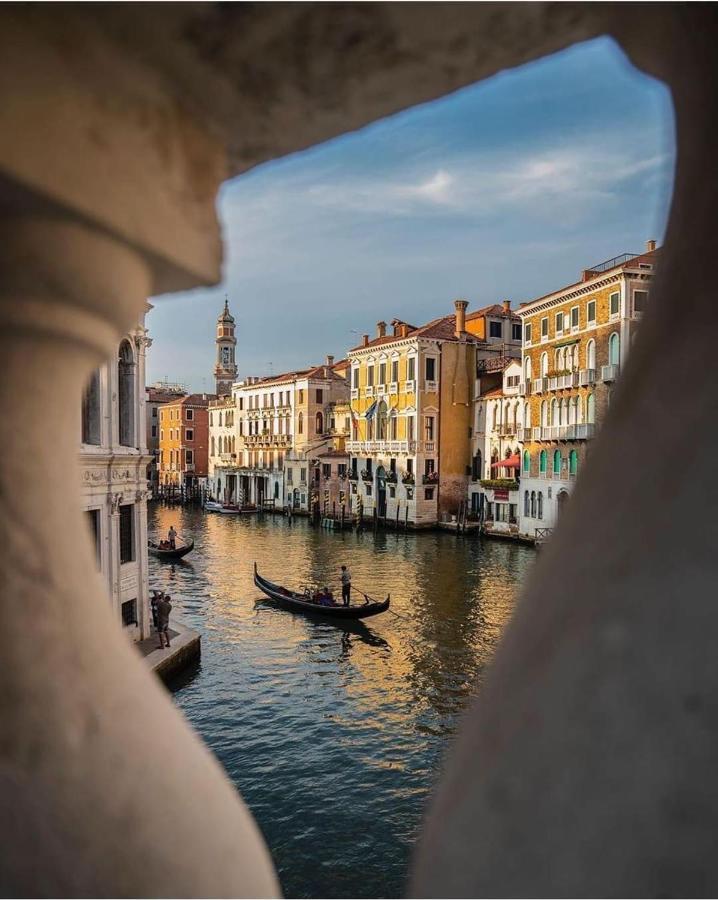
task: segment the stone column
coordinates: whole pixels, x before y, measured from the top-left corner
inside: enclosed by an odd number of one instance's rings
[[[0,444],[0,496],[2,500],[3,602],[0,607],[2,743],[0,754],[0,805],[5,823],[0,854],[0,879],[7,894],[84,896],[267,896],[279,892],[268,855],[257,829],[217,762],[190,729],[117,626],[79,508],[76,473],[81,389],[90,371],[114,352],[118,339],[138,316],[152,287],[148,267],[138,254],[103,231],[59,215],[44,218],[28,216],[2,220],[0,232],[0,341],[3,363],[0,402],[6,422],[12,422]]]

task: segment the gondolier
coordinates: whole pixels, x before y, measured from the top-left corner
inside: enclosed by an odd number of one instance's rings
[[[344,606],[350,606],[351,588],[351,575],[346,565],[341,565],[341,579],[342,601]]]
[[[172,524],[168,532],[168,537],[169,549],[173,550],[176,549],[176,544],[177,532]]]

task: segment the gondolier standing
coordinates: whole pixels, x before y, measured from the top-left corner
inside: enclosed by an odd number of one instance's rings
[[[342,600],[344,606],[350,606],[351,584],[351,574],[345,565],[341,565],[341,572]]]
[[[171,525],[168,534],[168,541],[170,549],[174,550],[176,547],[176,543],[177,533],[173,525]]]

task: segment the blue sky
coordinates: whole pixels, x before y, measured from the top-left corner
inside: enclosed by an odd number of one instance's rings
[[[147,321],[153,341],[148,360],[148,382],[167,377],[196,390],[213,390],[214,327],[226,292],[238,324],[239,377],[275,373],[320,362],[328,352],[339,358],[381,319],[400,317],[418,325],[453,309],[453,298],[467,298],[471,309],[507,298],[515,305],[575,281],[581,269],[618,254],[642,249],[647,238],[662,240],[670,198],[674,161],[673,112],[667,89],[633,69],[610,39],[599,39],[503,74],[437,101],[414,108],[317,147],[259,167],[225,185],[217,201],[226,244],[223,280],[217,287],[157,298]]]

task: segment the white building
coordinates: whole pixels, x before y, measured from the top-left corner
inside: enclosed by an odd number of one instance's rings
[[[472,430],[472,460],[469,499],[472,516],[483,523],[485,531],[509,534],[519,534],[519,477],[522,448],[520,439],[523,429],[525,411],[520,389],[522,367],[519,360],[503,357],[495,359],[481,359],[477,361],[477,375],[474,397],[474,416]]]
[[[81,500],[96,547],[97,564],[105,579],[118,619],[134,641],[149,636],[150,624],[148,597],[147,516],[147,468],[153,457],[147,450],[145,397],[145,352],[151,342],[142,322],[120,342],[116,359],[110,360],[93,373],[83,397],[80,454]]]

